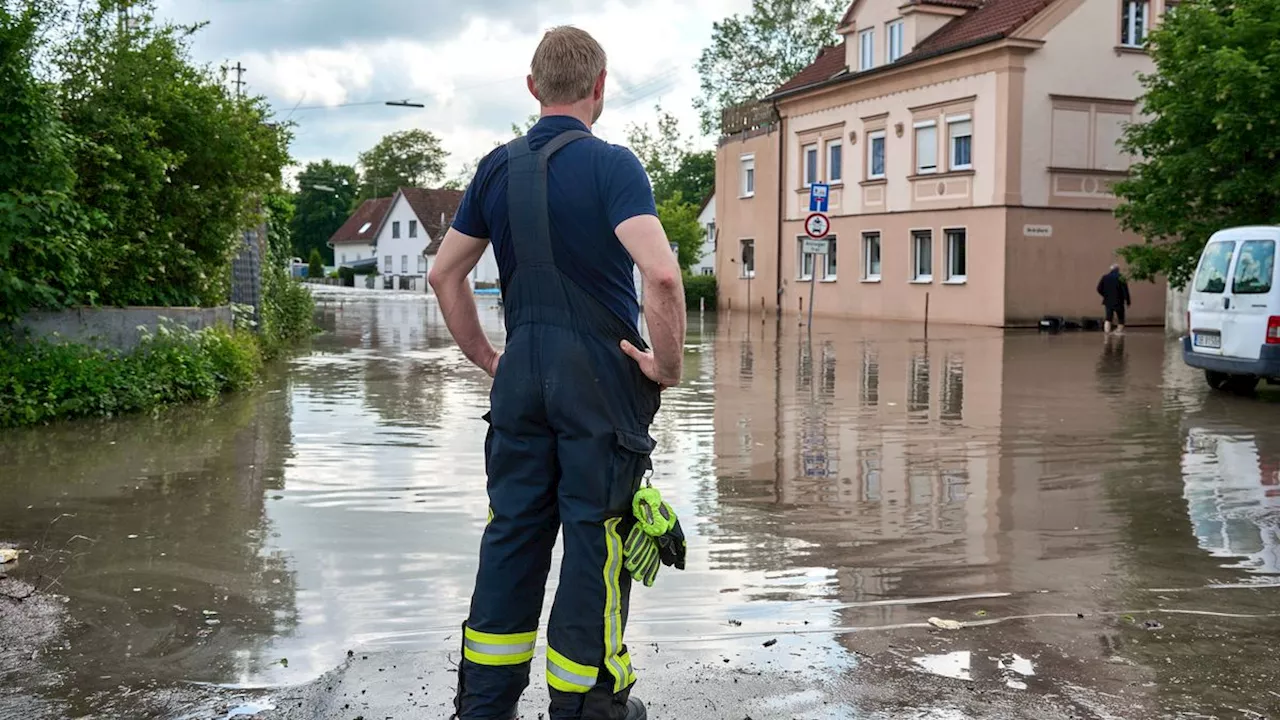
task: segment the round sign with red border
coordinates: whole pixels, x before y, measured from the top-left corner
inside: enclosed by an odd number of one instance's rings
[[[807,216],[805,223],[806,234],[810,237],[816,239],[824,238],[829,234],[830,224],[829,218],[824,214],[815,212]]]

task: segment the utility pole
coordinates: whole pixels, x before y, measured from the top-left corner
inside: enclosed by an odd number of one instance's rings
[[[236,86],[236,96],[240,97],[242,93],[242,87],[246,84],[242,79],[243,74],[247,69],[242,65],[240,61],[237,61],[237,64],[231,69],[236,71],[236,79],[234,83]]]

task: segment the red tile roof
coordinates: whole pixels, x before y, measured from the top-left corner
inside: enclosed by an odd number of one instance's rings
[[[978,8],[948,23],[927,37],[901,60],[925,55],[934,55],[985,40],[993,40],[1005,37],[1023,25],[1048,6],[1053,0],[985,0]]]
[[[365,200],[347,220],[331,237],[329,241],[332,245],[357,243],[364,244],[373,244],[377,231],[390,208],[392,197]]]
[[[431,239],[425,250],[425,255],[434,255],[438,249],[449,226],[461,202],[463,191],[458,190],[405,187],[399,189],[413,210],[423,228]]]
[[[836,75],[847,71],[845,60],[845,42],[838,45],[823,47],[814,61],[777,89],[773,94],[777,94],[825,81],[830,79]]]
[[[1019,28],[1048,6],[1054,0],[914,0],[921,4],[932,4],[973,9],[949,22],[917,44],[915,48],[893,64],[897,65],[939,55],[966,47],[1003,38]],[[848,73],[845,64],[844,44],[835,47],[824,48],[813,62],[773,92],[774,96],[825,82],[844,72],[853,77],[862,73]],[[840,25],[845,26],[851,22],[858,0],[853,0]],[[888,65],[874,69],[880,70]]]

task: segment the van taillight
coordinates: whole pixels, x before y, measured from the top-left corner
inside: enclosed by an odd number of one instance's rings
[[[1266,339],[1266,344],[1280,344],[1280,316],[1270,316],[1268,320]]]

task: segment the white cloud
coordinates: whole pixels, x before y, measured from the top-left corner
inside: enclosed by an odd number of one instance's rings
[[[241,55],[249,71],[250,91],[266,94],[280,114],[299,123],[293,153],[300,162],[329,158],[349,163],[387,132],[419,127],[436,133],[450,152],[450,174],[510,137],[509,125],[538,110],[536,103],[526,92],[524,77],[542,31],[530,32],[525,26],[475,15],[465,19],[461,11],[453,24],[461,28],[448,39],[434,42],[409,39],[403,34],[377,41],[366,36],[346,42],[339,27],[332,37],[317,38],[313,47],[299,47],[296,39],[277,48],[267,47]],[[589,31],[603,44],[610,59],[610,80],[605,112],[595,130],[602,137],[622,144],[629,123],[653,122],[655,103],[677,116],[686,134],[697,134],[699,121],[691,102],[700,90],[694,65],[702,48],[709,42],[712,22],[749,9],[749,0],[713,0],[696,4],[670,0],[610,0],[587,11],[582,3],[561,3],[568,13],[536,3],[541,28],[568,23]],[[424,103],[424,109],[386,107],[383,101],[406,99]],[[711,139],[700,137],[700,144],[709,148]]]

